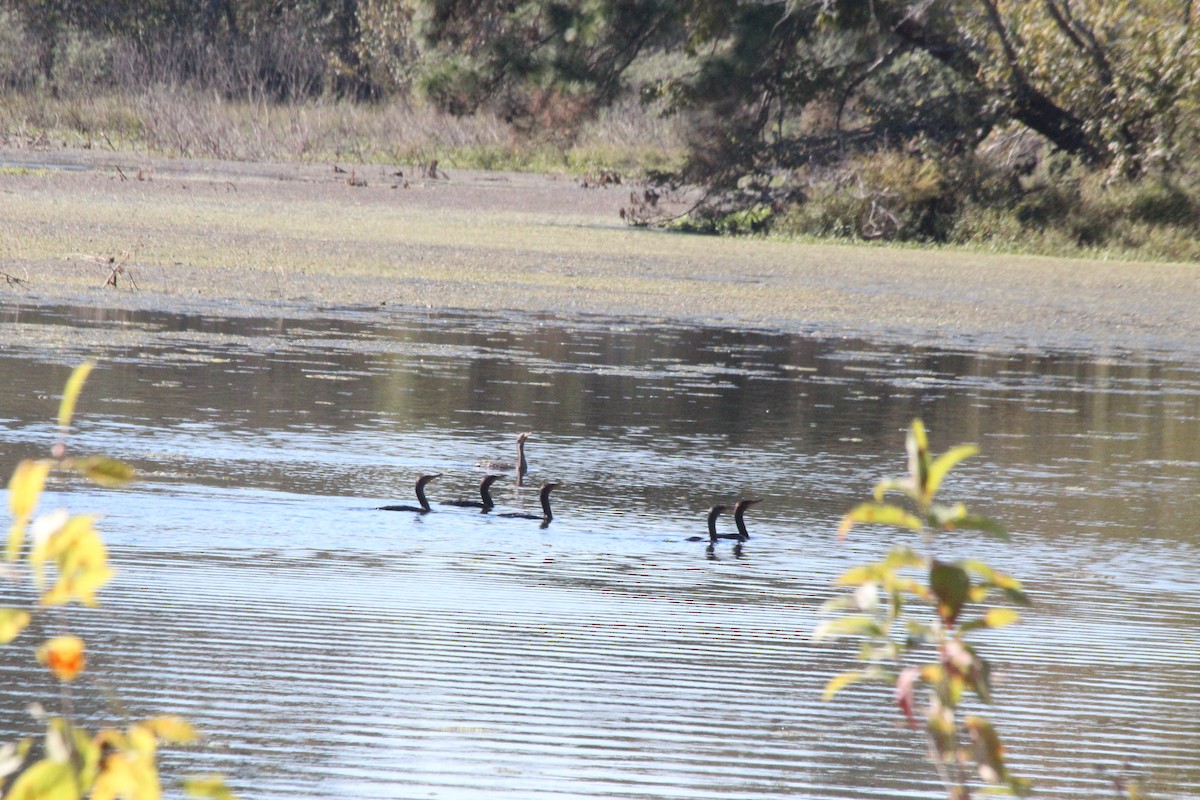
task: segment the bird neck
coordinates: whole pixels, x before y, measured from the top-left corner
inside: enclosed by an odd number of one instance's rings
[[[708,515],[707,522],[710,541],[715,542],[718,538],[716,526],[717,517],[721,514],[721,509],[717,508],[712,508]]]

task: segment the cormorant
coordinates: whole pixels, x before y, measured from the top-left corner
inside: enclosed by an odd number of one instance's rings
[[[518,434],[517,441],[517,452],[518,458],[516,463],[495,461],[481,461],[476,465],[491,471],[506,471],[517,470],[517,485],[523,485],[523,478],[529,471],[524,448],[526,440],[532,435],[529,431]]]
[[[711,507],[707,516],[708,537],[707,538],[711,545],[716,543],[720,539],[725,538],[729,539],[738,538],[738,534],[717,534],[716,525],[717,518],[725,511],[729,509],[727,505],[718,504]],[[688,537],[687,541],[703,541],[706,537],[698,536]]]
[[[740,542],[750,539],[744,520],[744,512],[751,506],[760,502],[760,499],[740,499],[734,508],[734,517],[738,532],[736,537]]]
[[[490,494],[490,487],[500,476],[493,474],[487,474],[482,479],[479,487],[480,491],[481,501],[461,500],[448,501],[441,503],[444,505],[462,507],[479,508],[485,512],[489,511],[494,507],[494,503]]]
[[[560,484],[552,482],[547,482],[542,485],[539,494],[539,498],[543,511],[541,516],[523,512],[513,512],[498,514],[496,516],[508,518],[531,519],[541,519],[544,527],[549,524],[553,517],[550,504],[550,492]]]
[[[441,476],[441,474],[433,475],[421,475],[416,482],[415,486],[417,499],[420,504],[419,507],[404,505],[389,505],[377,508],[377,510],[413,512],[423,514],[432,510],[424,492],[425,485],[429,482]]]

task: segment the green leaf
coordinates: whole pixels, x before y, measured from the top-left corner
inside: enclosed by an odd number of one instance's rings
[[[913,420],[910,430],[906,438],[906,448],[908,455],[908,469],[911,480],[915,488],[923,498],[930,495],[927,489],[929,473],[929,460],[927,435],[922,421],[918,418]]]
[[[82,474],[98,485],[109,488],[116,488],[124,485],[135,479],[135,471],[133,467],[121,461],[103,456],[93,456],[74,460],[73,466]]]
[[[986,516],[971,514],[966,514],[955,521],[950,529],[960,529],[977,530],[994,535],[1004,541],[1009,541],[1010,537],[1005,527],[999,522]]]
[[[871,617],[861,616],[854,616],[823,622],[814,630],[813,639],[817,641],[854,636],[863,636],[880,637],[884,634],[877,621]]]
[[[60,404],[58,421],[61,432],[65,435],[69,429],[79,395],[87,378],[94,367],[94,362],[88,361],[77,366],[73,371],[66,384]]]
[[[980,776],[986,782],[995,786],[1003,786],[1012,793],[1023,797],[1029,793],[1030,785],[1028,781],[1009,774],[1004,757],[1004,748],[997,732],[986,718],[970,715],[964,719],[964,725],[970,736],[973,754]]]
[[[907,567],[912,568],[923,568],[926,564],[926,558],[911,548],[901,545],[892,548],[881,563],[887,570],[894,570]]]
[[[1004,573],[997,572],[983,562],[972,560],[965,560],[960,562],[961,566],[980,577],[985,585],[1000,589],[1010,601],[1022,605],[1032,605],[1030,600],[1023,591],[1021,582],[1017,579]]]
[[[964,459],[979,452],[979,448],[974,445],[961,445],[951,449],[934,460],[930,466],[925,489],[925,496],[927,503],[935,496],[945,476],[953,467]]]
[[[925,625],[910,619],[907,623],[907,637],[910,645],[927,644],[936,643],[939,638],[939,630],[929,625]]]
[[[938,601],[938,613],[945,624],[953,625],[967,598],[970,588],[970,579],[966,571],[957,565],[949,564],[935,560],[930,571],[930,587]]]

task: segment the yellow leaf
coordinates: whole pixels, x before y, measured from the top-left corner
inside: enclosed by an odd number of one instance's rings
[[[858,586],[865,583],[879,580],[880,576],[880,571],[877,565],[864,565],[852,568],[844,573],[835,581],[835,585],[848,586]]]
[[[187,743],[195,741],[199,736],[191,724],[182,717],[175,715],[163,715],[144,721],[142,724],[149,728],[160,740],[175,743]]]
[[[153,730],[144,723],[136,723],[128,728],[128,737],[131,750],[147,757],[153,757],[157,749],[157,738]]]
[[[51,462],[44,460],[32,460],[26,459],[19,463],[12,476],[8,485],[10,509],[14,517],[28,519],[36,505],[51,467]]]
[[[80,794],[73,770],[68,762],[44,759],[33,764],[18,776],[5,796],[5,800],[79,800]]]
[[[122,753],[115,753],[106,757],[102,768],[93,786],[91,800],[115,800],[119,798],[136,797],[137,783],[135,775],[128,758]]]
[[[207,775],[189,778],[184,780],[183,785],[189,796],[206,800],[237,800],[236,796],[232,793],[226,785],[223,777],[218,775]]]
[[[860,671],[849,671],[840,674],[831,679],[823,691],[822,699],[826,701],[830,700],[841,690],[847,686],[860,681],[864,678],[864,673]]]
[[[104,748],[108,748],[112,750],[123,750],[128,747],[128,743],[123,733],[116,729],[110,728],[106,728],[99,731],[94,738],[94,743],[97,747]]]
[[[924,489],[926,502],[930,501],[936,494],[945,476],[957,463],[970,456],[979,453],[979,448],[974,445],[961,445],[951,449],[934,460],[930,466],[926,484]]]
[[[38,502],[51,467],[51,462],[44,460],[24,460],[19,463],[12,476],[8,485],[10,510],[14,518],[7,542],[6,557],[9,562],[15,561],[19,554],[24,538],[26,525]]]
[[[930,684],[936,684],[943,680],[945,676],[945,670],[940,664],[930,663],[921,667],[920,673],[922,680]]]
[[[74,369],[66,384],[60,405],[58,421],[61,432],[65,435],[71,423],[78,397],[87,378],[95,364],[89,361],[79,365]]]
[[[863,503],[850,510],[843,519],[839,532],[839,539],[856,523],[867,523],[890,524],[913,529],[918,531],[922,529],[922,523],[917,517],[898,506],[884,503]]]
[[[986,625],[991,628],[999,628],[1019,622],[1020,618],[1019,613],[1014,610],[1007,608],[992,608],[987,611],[984,617]]]
[[[110,580],[114,574],[107,566],[107,552],[102,538],[94,527],[95,515],[78,515],[70,518],[31,553],[30,560],[36,577],[40,578],[43,560],[52,556],[57,562],[58,576],[56,585],[42,597],[42,605],[61,605],[76,599],[88,606],[95,605],[95,592]]]
[[[14,640],[30,622],[31,616],[26,612],[19,609],[0,609],[0,644],[7,644]]]

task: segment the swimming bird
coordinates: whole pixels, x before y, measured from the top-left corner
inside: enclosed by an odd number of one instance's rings
[[[481,461],[476,464],[490,471],[498,472],[516,470],[517,474],[517,485],[523,485],[523,478],[528,472],[528,466],[525,454],[525,442],[531,436],[531,432],[523,432],[517,436],[517,452],[518,458],[516,463],[499,461]]]
[[[531,519],[542,519],[544,528],[553,518],[550,503],[550,493],[560,484],[552,482],[546,482],[542,486],[539,492],[539,498],[543,511],[541,516],[523,512],[513,512],[498,514],[496,516],[508,518]]]
[[[711,507],[707,516],[708,537],[707,538],[711,545],[716,543],[720,538],[737,538],[737,534],[718,534],[716,528],[717,518],[725,511],[729,509],[727,505],[718,504]],[[702,541],[707,537],[699,536],[692,536],[685,541]]]
[[[377,508],[377,510],[416,512],[414,513],[424,514],[432,510],[430,505],[424,493],[424,489],[427,483],[441,476],[441,474],[435,474],[433,475],[423,475],[418,478],[415,485],[416,495],[420,505],[419,507],[404,505],[389,505]]]
[[[734,508],[734,518],[738,532],[735,537],[741,542],[750,539],[744,520],[744,512],[751,506],[760,502],[760,499],[740,499]]]
[[[481,501],[463,500],[446,501],[442,503],[444,505],[462,507],[478,508],[485,512],[489,511],[494,507],[494,503],[490,494],[490,487],[500,476],[493,474],[487,474],[482,479],[479,486]]]

